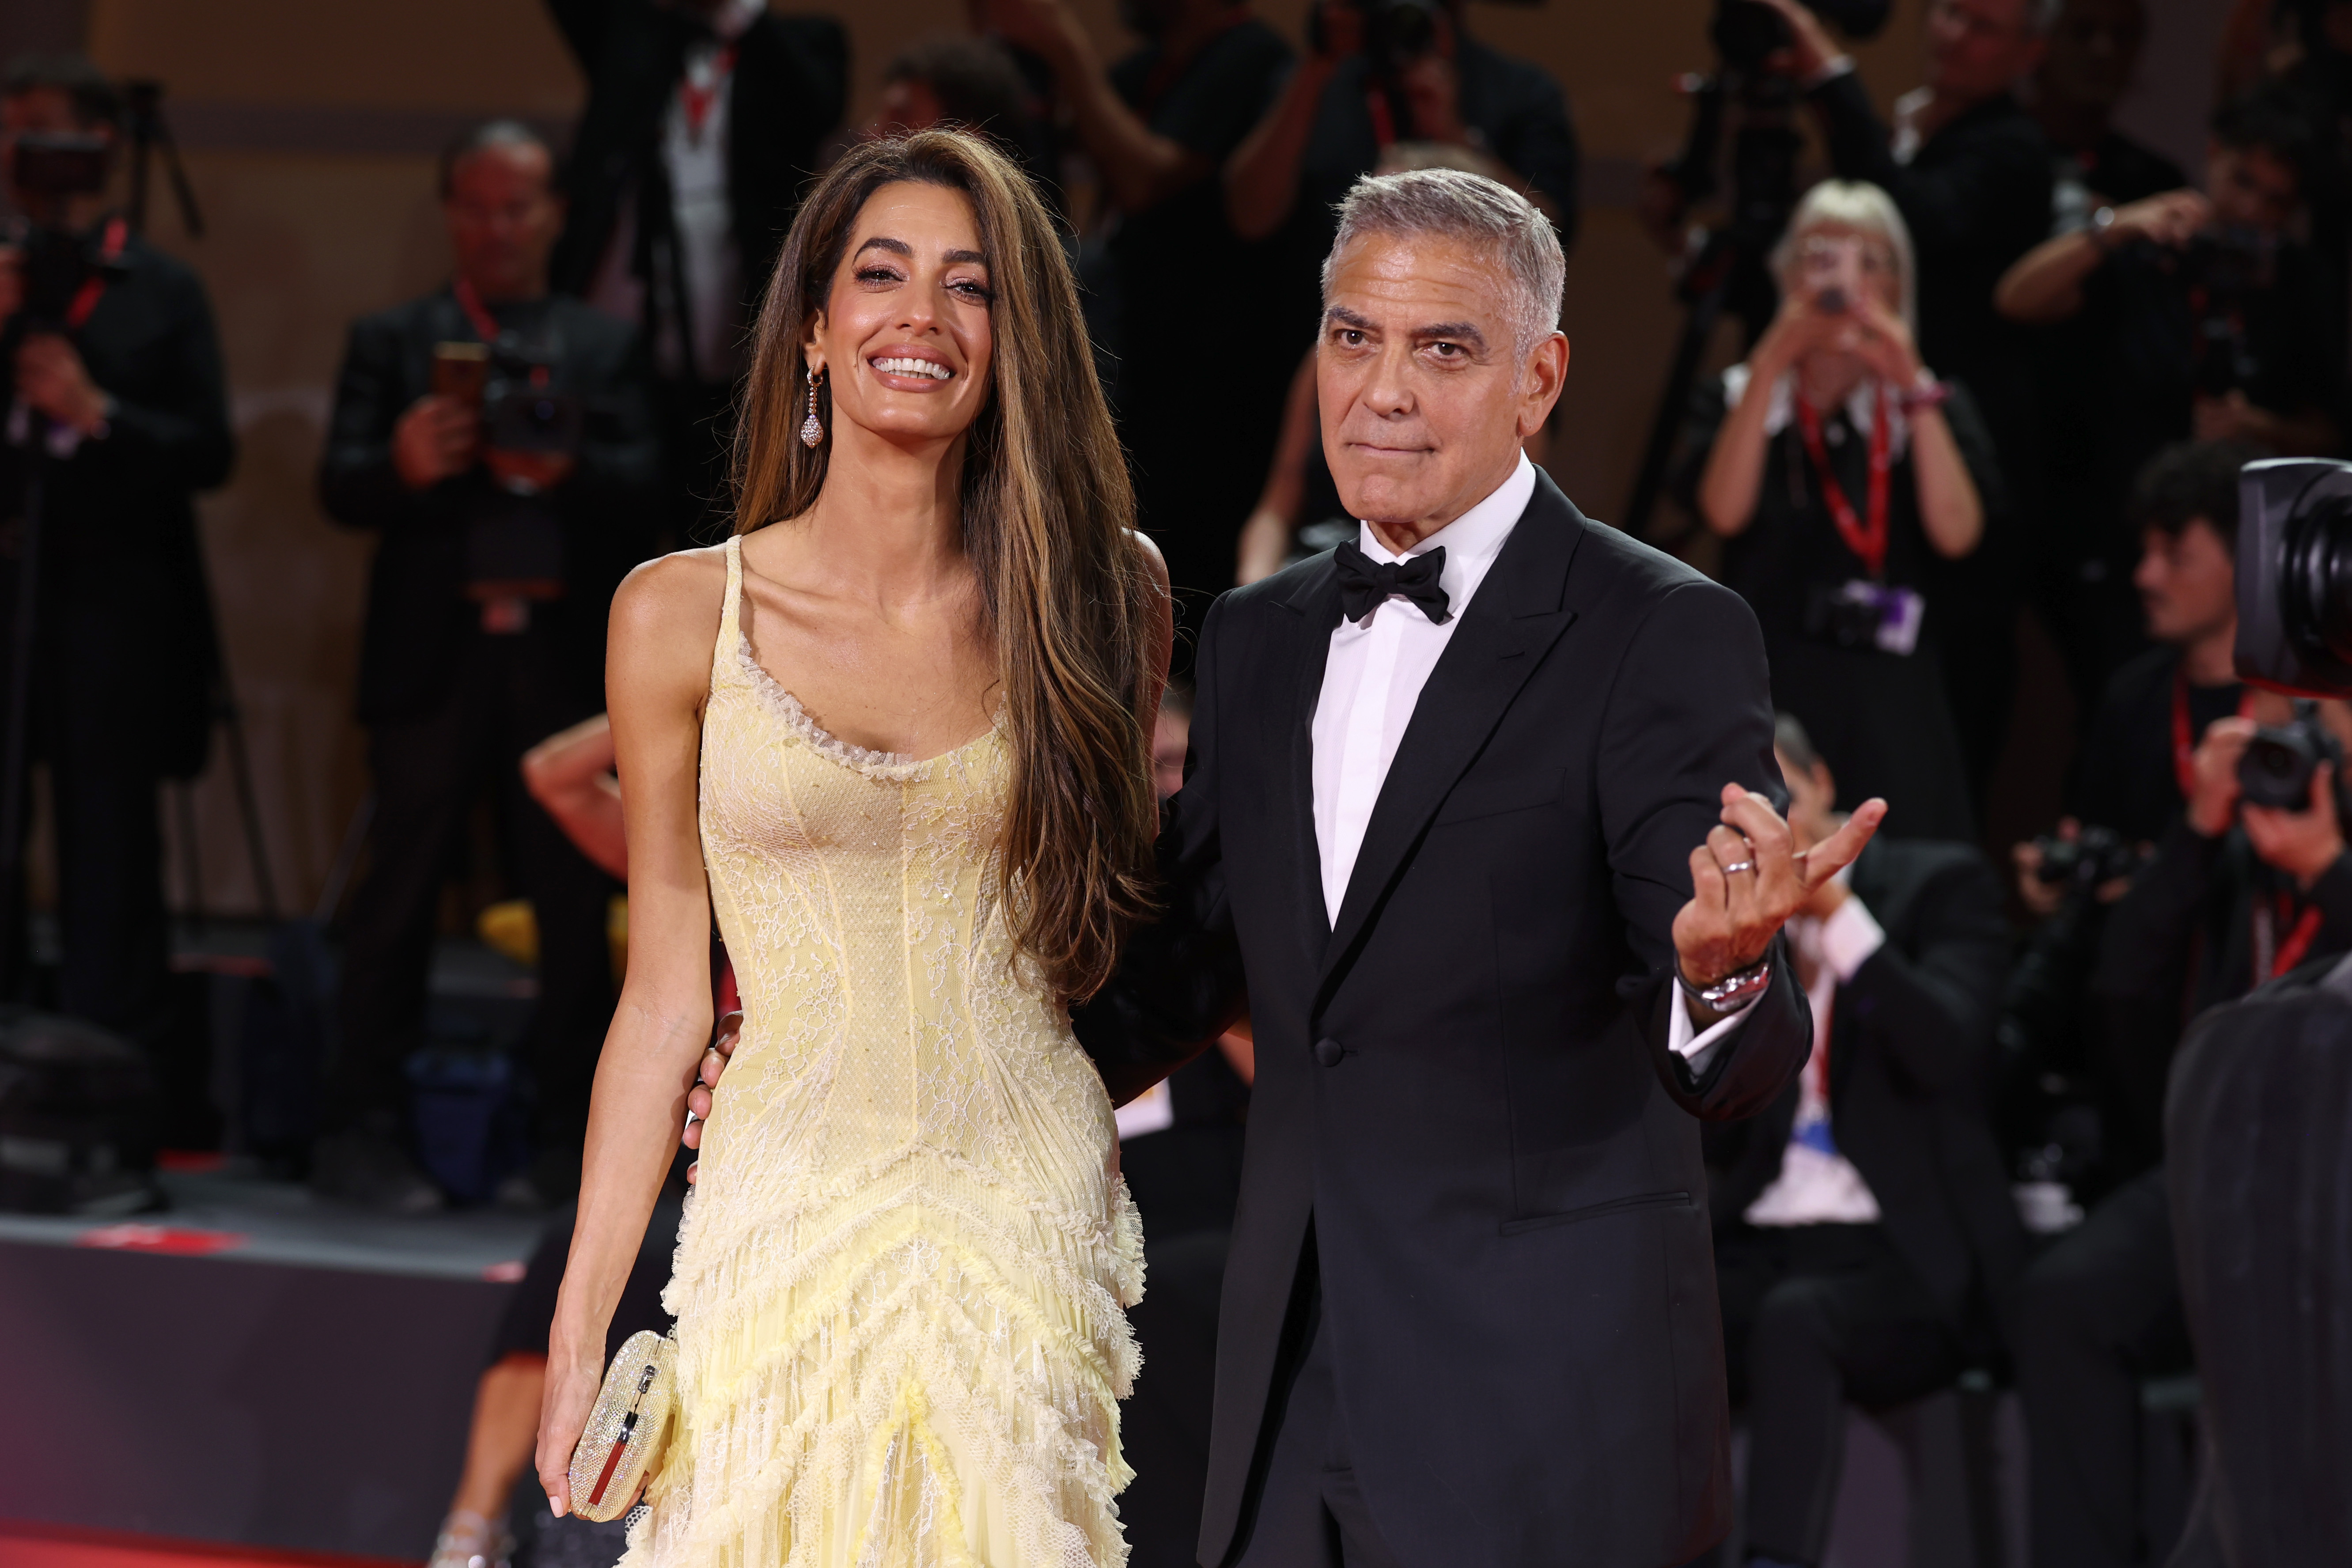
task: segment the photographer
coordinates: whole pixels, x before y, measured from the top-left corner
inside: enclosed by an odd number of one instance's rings
[[[2255,693],[2249,715],[2214,721],[2191,754],[2187,812],[2108,917],[2093,987],[2109,1071],[2125,1096],[2120,1132],[2153,1153],[2159,1148],[2164,1089],[2174,1049],[2189,1017],[2305,963],[2352,947],[2352,862],[2346,858],[2337,760],[2352,732],[2352,708],[2334,700],[2307,714],[2271,693]],[[2186,1364],[2189,1353],[2162,1166],[2126,1183],[2031,1267],[2020,1294],[2014,1351],[2029,1429],[2035,1561],[2096,1567],[2137,1562],[2140,1378]],[[2290,724],[2289,737],[2256,727]],[[2251,790],[2281,804],[2255,804]]]
[[[1984,1112],[1994,1013],[2009,947],[1998,881],[1972,845],[1879,837],[1789,923],[1790,952],[1812,1008],[1814,1047],[1802,1074],[1759,1117],[1708,1127],[1706,1142],[1718,1277],[1734,1397],[1745,1400],[1750,1430],[1747,1538],[1751,1563],[1821,1563],[1839,1482],[1847,1403],[1875,1409],[1915,1401],[1944,1386],[1984,1352],[1994,1310],[2023,1263],[2024,1241]],[[1836,830],[1838,784],[1796,721],[1784,713],[1776,724],[1776,757],[1790,793],[1789,828],[1801,847]]]
[[[2011,505],[1989,510],[1985,543],[1973,556],[1934,563],[1926,590],[1942,623],[1946,682],[1973,798],[1980,808],[2006,732],[2015,679],[2014,621],[2017,572],[2010,519],[2034,510],[2030,484],[2039,468],[2036,390],[2026,334],[1994,313],[1991,293],[2006,268],[2047,236],[2051,220],[2052,167],[2049,144],[2011,90],[2041,60],[2058,0],[1932,0],[1926,12],[1927,82],[1897,100],[1892,127],[1880,121],[1857,74],[1811,11],[1794,0],[1758,0],[1782,15],[1794,41],[1789,61],[1811,97],[1837,176],[1876,184],[1890,193],[1909,227],[1918,260],[1917,334],[1921,353],[1940,374],[1964,383],[1976,396],[1999,455]]]
[[[25,570],[31,481],[40,482],[30,718],[31,754],[48,767],[58,861],[62,1009],[154,1047],[168,1030],[168,930],[163,895],[158,781],[200,772],[209,740],[212,686],[218,666],[192,496],[225,482],[234,453],[220,353],[205,290],[191,270],[134,236],[103,193],[121,138],[122,105],[112,85],[84,58],[67,56],[17,58],[0,83],[0,172],[22,224],[0,244],[0,348],[10,381],[0,441],[0,648],[16,647],[19,572]],[[22,995],[24,921],[16,918],[17,950],[5,954],[11,998]],[[22,886],[0,890],[21,907]]]
[[[2125,480],[2166,443],[2188,437],[2250,442],[2270,455],[2322,454],[2335,449],[2342,353],[2324,324],[2336,319],[2316,258],[2292,237],[2318,150],[2305,107],[2287,89],[2267,88],[2223,106],[2213,118],[2205,194],[2184,188],[2098,212],[2086,228],[2049,240],[2020,261],[2001,281],[1998,307],[2016,321],[2053,322],[2087,315],[2105,329],[2090,362],[2100,368],[2083,494],[2121,497]],[[2135,540],[2111,501],[2088,522],[2074,600],[2060,621],[2093,642],[2074,656],[2101,679],[2139,646],[2126,585]]]
[[[575,1186],[589,1086],[612,999],[604,913],[611,884],[521,792],[519,761],[532,743],[600,710],[606,606],[622,575],[651,552],[656,454],[642,395],[635,333],[589,306],[548,293],[548,256],[562,217],[549,147],[524,126],[496,121],[461,139],[442,160],[443,212],[457,267],[450,286],[353,325],[319,481],[323,505],[340,523],[378,532],[358,695],[376,792],[370,871],[351,906],[340,1007],[341,1046],[328,1093],[313,1180],[323,1194],[377,1208],[416,1211],[440,1201],[402,1146],[402,1060],[418,1039],[441,880],[482,789],[494,785],[541,938],[540,997],[532,1026],[540,1112],[532,1196],[560,1202]]]
[[[1700,467],[1693,504],[1710,528],[1727,540],[1723,577],[1757,612],[1769,657],[1776,704],[1803,722],[1853,802],[1881,795],[1894,805],[1888,826],[1907,836],[1966,841],[1975,837],[1958,736],[1943,694],[1939,617],[1920,592],[1930,561],[1963,557],[1977,547],[1997,479],[1988,441],[1966,388],[1937,380],[1921,363],[1908,327],[1913,271],[1907,230],[1888,195],[1873,186],[1832,181],[1815,186],[1801,202],[1774,258],[1783,303],[1748,360],[1697,391],[1685,447]]]
[[[1239,239],[1227,221],[1216,172],[1269,105],[1292,58],[1291,47],[1242,0],[1142,0],[1121,6],[1121,17],[1145,37],[1140,47],[1106,68],[1065,0],[986,0],[982,12],[1010,42],[1034,52],[1051,69],[1057,95],[1068,104],[1078,140],[1099,172],[1113,220],[1104,247],[1107,330],[1097,349],[1135,474],[1140,523],[1162,548],[1185,625],[1197,627],[1208,596],[1234,585],[1236,540],[1265,467],[1281,406],[1288,346],[1312,339],[1312,318],[1287,318],[1280,292],[1265,286],[1266,258]],[[1282,353],[1224,357],[1202,352],[1211,341],[1280,344]],[[1213,409],[1216,431],[1204,439],[1202,420]]]

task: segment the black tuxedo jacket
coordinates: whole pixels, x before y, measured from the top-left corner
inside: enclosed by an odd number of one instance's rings
[[[2001,1300],[2024,1261],[2026,1243],[1988,1119],[1986,1099],[1993,1068],[1996,1018],[2011,947],[2000,882],[1972,846],[1883,837],[1871,842],[1854,866],[1849,886],[1884,929],[1886,941],[1835,994],[1831,1023],[1830,1086],[1833,1137],[1877,1199],[1887,1237],[1955,1321]],[[1732,1225],[1779,1175],[1801,1092],[1793,1081],[1763,1116],[1707,1131],[1708,1152],[1720,1173],[1714,1194],[1717,1222]]]
[[[549,10],[589,83],[588,98],[565,166],[568,222],[552,260],[553,287],[564,292],[585,293],[612,238],[625,198],[637,197],[642,238],[647,177],[667,196],[657,153],[661,127],[698,25],[677,6],[651,0],[549,0]],[[847,101],[847,44],[841,24],[829,17],[791,17],[763,13],[740,37],[729,110],[728,186],[748,314],[755,311],[825,137],[838,125]]]
[[[1336,926],[1324,909],[1312,813],[1310,729],[1340,598],[1328,553],[1219,599],[1202,634],[1191,768],[1161,837],[1169,914],[1131,942],[1118,978],[1077,1019],[1115,1096],[1131,1096],[1248,1005],[1258,1054],[1240,1200],[1223,1299],[1213,1436],[1200,1561],[1218,1565],[1244,1537],[1255,1459],[1270,1438],[1284,1321],[1311,1238],[1354,1465],[1382,1536],[1412,1568],[1554,1563],[1644,1568],[1685,1562],[1729,1523],[1726,1394],[1697,1121],[1758,1111],[1776,1097],[1808,1053],[1811,1016],[1783,962],[1747,1022],[1696,1079],[1666,1047],[1674,915],[1689,895],[1688,858],[1717,820],[1725,782],[1777,790],[1765,654],[1748,606],[1688,568],[1582,516],[1544,479],[1423,689],[1372,815]]]
[[[478,468],[419,493],[407,489],[392,463],[392,439],[399,417],[432,387],[433,348],[441,341],[474,342],[475,333],[453,295],[443,289],[354,322],[341,371],[319,480],[322,507],[338,523],[377,531],[362,653],[357,715],[362,723],[414,716],[441,702],[461,676],[468,633],[480,612],[465,595],[467,532],[476,505],[492,492],[486,471]],[[556,384],[583,397],[587,418],[574,471],[551,492],[565,536],[565,594],[545,609],[591,692],[601,681],[607,609],[622,577],[653,551],[657,451],[646,403],[635,330],[577,300],[557,296],[546,300],[547,331],[562,346]]]

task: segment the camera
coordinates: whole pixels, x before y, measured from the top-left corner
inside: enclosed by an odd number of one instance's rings
[[[92,194],[105,189],[111,142],[103,135],[76,132],[23,132],[14,138],[10,167],[10,182],[20,194],[56,197]]]
[[[2247,340],[2245,321],[2248,299],[2274,283],[2278,241],[2276,236],[2254,229],[2232,227],[2200,233],[2182,250],[2174,254],[2169,268],[2185,286],[2195,313],[2191,325],[2195,391],[2215,398],[2252,383],[2257,372]]]
[[[491,353],[491,372],[483,395],[484,443],[497,450],[555,456],[576,456],[583,430],[585,411],[579,397],[554,386],[555,355],[520,344],[504,334]]]
[[[1753,0],[1720,0],[1710,26],[1710,36],[1725,64],[1752,69],[1776,50],[1790,46],[1793,40],[1786,23],[1769,7]],[[1853,38],[1874,36],[1885,24],[1892,8],[1892,0],[1806,0],[1807,8]]]
[[[1357,0],[1353,6],[1362,17],[1365,52],[1379,65],[1392,71],[1424,57],[1437,49],[1440,6],[1435,0]],[[1311,8],[1308,17],[1309,44],[1318,54],[1329,52],[1323,5]]]
[[[2090,889],[2136,874],[2145,861],[2140,850],[2110,827],[2089,826],[2074,839],[2045,836],[2033,840],[2041,857],[2035,878],[2044,885]]]
[[[2238,625],[2234,658],[2240,678],[2257,685],[2306,696],[2352,696],[2352,463],[2332,459],[2286,458],[2250,462],[2241,471],[2241,510],[2236,567]]]
[[[2285,725],[2259,727],[2241,759],[2239,768],[2240,795],[2246,804],[2290,811],[2308,809],[2314,774],[2323,761],[2341,771],[2344,755],[2339,742],[2316,719],[2315,703],[2298,700],[2294,719]]]

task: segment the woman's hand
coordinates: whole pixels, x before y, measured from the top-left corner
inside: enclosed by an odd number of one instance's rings
[[[1908,391],[1918,379],[1923,369],[1908,326],[1902,317],[1875,297],[1866,296],[1856,301],[1850,312],[1856,328],[1852,351],[1879,381],[1896,391]]]
[[[577,1355],[560,1334],[551,1336],[535,1457],[536,1472],[552,1514],[560,1518],[570,1513],[569,1468],[602,1383],[602,1356],[593,1362]]]

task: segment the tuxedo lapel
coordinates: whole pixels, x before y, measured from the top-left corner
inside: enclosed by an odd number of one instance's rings
[[[1277,803],[1289,825],[1296,855],[1296,893],[1308,959],[1318,963],[1330,937],[1330,918],[1325,903],[1314,810],[1312,726],[1327,667],[1331,634],[1339,623],[1341,609],[1336,568],[1328,553],[1308,565],[1304,581],[1284,603],[1298,618],[1295,633],[1295,668],[1286,691],[1277,689],[1276,700],[1288,701],[1288,711],[1283,716],[1284,776],[1288,797]]]
[[[1576,616],[1561,605],[1567,571],[1584,526],[1582,517],[1539,469],[1537,489],[1421,693],[1374,806],[1326,952],[1320,990],[1325,994],[1434,814],[1559,637]]]

